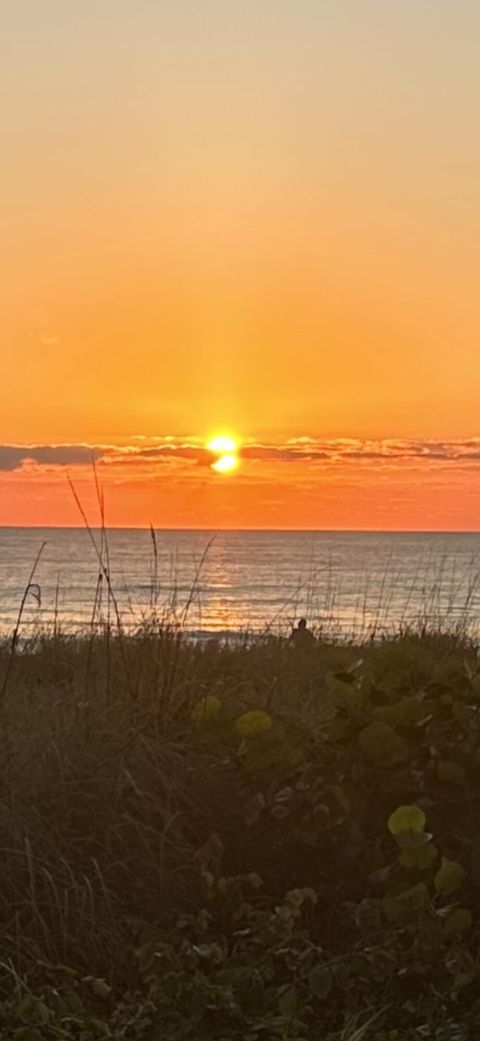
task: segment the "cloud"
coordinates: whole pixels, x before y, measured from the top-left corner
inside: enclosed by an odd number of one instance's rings
[[[133,461],[137,461],[141,459],[160,462],[166,459],[182,459],[203,465],[210,465],[212,461],[212,453],[207,449],[195,444],[174,444],[168,443],[144,448],[136,449],[127,453],[115,452],[110,453],[109,457],[111,461],[124,461],[127,459]]]
[[[381,463],[385,465],[442,463],[463,466],[480,462],[480,438],[442,440],[426,439],[377,439],[335,438],[325,439],[299,436],[280,443],[257,442],[249,441],[240,450],[241,458],[247,462],[269,464],[300,465],[304,464],[337,465]],[[175,438],[169,435],[162,438],[148,439],[135,438],[128,446],[73,444],[0,445],[0,471],[16,471],[32,462],[38,467],[65,467],[90,466],[93,460],[106,466],[126,469],[143,463],[155,467],[177,462],[200,467],[209,467],[214,457],[198,438]]]
[[[380,440],[344,438],[322,439],[301,437],[288,440],[284,445],[270,444],[249,444],[242,449],[241,455],[247,459],[286,463],[317,462],[330,462],[334,463],[363,461],[368,462],[422,461],[458,462],[480,459],[480,439],[441,441],[437,440],[399,439],[384,439]]]
[[[73,466],[91,464],[93,459],[98,458],[100,452],[97,448],[81,444],[67,444],[63,445],[0,445],[0,471],[12,471],[18,469],[27,462],[33,462],[39,465],[54,466]]]
[[[322,458],[327,458],[327,454],[323,449],[319,449],[310,442],[299,444],[297,448],[290,444],[285,446],[267,445],[248,445],[242,449],[241,454],[243,458],[254,460],[263,461],[295,462],[303,459]]]

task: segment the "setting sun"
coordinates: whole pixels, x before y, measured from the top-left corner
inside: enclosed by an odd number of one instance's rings
[[[207,442],[207,449],[218,457],[211,465],[212,469],[219,473],[226,474],[231,473],[238,468],[239,464],[238,451],[238,442],[229,435],[222,434],[216,435]]]
[[[220,455],[220,457],[212,465],[212,469],[213,469],[220,473],[229,473],[237,469],[239,464],[238,457],[231,453]]]
[[[212,452],[218,454],[228,454],[236,452],[238,445],[233,437],[226,435],[215,435],[207,444],[207,448]]]

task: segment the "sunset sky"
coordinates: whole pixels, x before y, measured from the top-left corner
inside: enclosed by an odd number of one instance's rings
[[[480,4],[475,0],[41,0],[19,0],[1,7],[2,160],[0,174],[2,273],[0,419],[0,524],[78,524],[80,519],[67,482],[67,469],[93,522],[97,519],[91,460],[95,458],[110,524],[206,527],[480,529],[480,62]],[[239,446],[239,468],[219,473],[205,444],[220,432],[233,435]]]

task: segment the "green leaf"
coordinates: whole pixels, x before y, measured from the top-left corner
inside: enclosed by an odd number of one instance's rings
[[[194,707],[191,714],[192,721],[198,725],[204,725],[218,719],[222,710],[222,702],[214,695],[207,695],[201,699]]]
[[[423,810],[415,804],[411,805],[401,805],[391,814],[388,820],[387,825],[390,832],[395,837],[404,833],[409,833],[413,835],[421,835],[424,831],[426,823],[426,816]]]
[[[405,696],[393,704],[384,706],[380,706],[375,710],[374,715],[377,720],[388,724],[394,728],[399,726],[406,727],[412,727],[421,722],[425,715],[425,711],[421,697],[415,696]]]
[[[238,735],[243,738],[255,737],[260,734],[264,734],[272,729],[273,722],[270,716],[262,710],[252,710],[241,715],[237,720],[235,724],[235,730]]]
[[[423,914],[418,923],[419,938],[422,944],[425,944],[433,950],[439,948],[445,939],[443,929],[444,923],[439,915],[427,914]]]
[[[16,1005],[16,1011],[19,1018],[24,1019],[27,1017],[31,1018],[31,1013],[34,1006],[34,1002],[32,996],[27,992]]]
[[[326,682],[328,692],[335,706],[340,709],[349,710],[353,707],[356,699],[358,699],[358,690],[354,684],[354,676],[347,674],[330,674],[327,677]]]
[[[410,869],[426,870],[431,867],[438,856],[438,851],[434,844],[432,843],[425,845],[421,845],[415,848],[408,848],[402,849],[399,855],[399,862],[401,866]]]
[[[108,998],[111,993],[112,988],[106,983],[104,979],[98,978],[93,980],[92,984],[92,988],[94,995],[102,999]]]
[[[397,923],[402,922],[411,922],[424,907],[428,903],[429,895],[428,889],[425,883],[420,882],[415,885],[396,892],[388,892],[382,902],[383,910],[389,921]]]
[[[36,1007],[36,1012],[39,1020],[42,1025],[47,1023],[50,1021],[51,1015],[50,1011],[47,1005],[42,1001],[38,1001]]]
[[[309,974],[308,979],[309,988],[313,995],[319,1000],[324,1000],[331,992],[333,985],[333,977],[330,969],[320,965],[313,968]]]
[[[411,850],[423,847],[430,843],[433,837],[431,833],[424,832],[420,834],[414,834],[410,832],[404,832],[395,836],[395,840],[398,846],[403,850]]]
[[[95,1038],[96,1037],[102,1038],[111,1036],[109,1026],[103,1021],[96,1019],[91,1019],[89,1022],[89,1026],[93,1029]]]
[[[350,976],[349,966],[342,961],[332,966],[332,973],[335,983],[340,987],[345,987],[348,983]]]
[[[408,757],[408,748],[406,744],[388,724],[378,721],[374,721],[366,726],[360,733],[359,740],[362,749],[369,761],[376,765],[390,766],[405,762]]]
[[[473,919],[469,910],[464,908],[456,908],[451,911],[446,919],[444,926],[444,932],[446,936],[458,935],[469,931],[473,924]]]
[[[248,739],[245,735],[247,749],[243,765],[247,773],[254,775],[269,772],[273,774],[278,778],[286,778],[296,771],[304,759],[303,751],[299,748],[292,745],[288,739],[283,737],[280,731],[276,736],[274,730],[266,732],[251,732]],[[277,811],[273,816],[282,816]]]
[[[78,1014],[82,1012],[84,1007],[83,1002],[78,993],[72,990],[68,990],[64,995],[64,1000],[66,1007],[68,1011],[74,1014]]]
[[[453,861],[446,858],[442,858],[441,865],[435,876],[434,881],[435,888],[437,893],[447,895],[451,894],[461,887],[466,876],[466,871],[457,861]]]
[[[399,894],[395,899],[402,902],[409,903],[414,908],[420,908],[424,906],[428,898],[428,889],[424,882],[419,882],[414,886]]]

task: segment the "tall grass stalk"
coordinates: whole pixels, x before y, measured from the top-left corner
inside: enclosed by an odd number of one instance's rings
[[[40,605],[41,593],[40,587],[34,581],[37,570],[46,542],[43,542],[40,546],[36,556],[26,585],[23,593],[11,639],[7,663],[0,691],[0,708],[4,703],[16,653],[23,615],[26,603],[29,596],[33,596]]]

